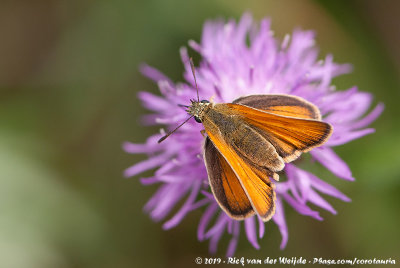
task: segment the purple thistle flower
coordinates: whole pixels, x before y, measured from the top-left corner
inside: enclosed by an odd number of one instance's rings
[[[244,14],[238,24],[232,20],[226,23],[220,20],[206,22],[203,31],[201,44],[189,40],[189,45],[203,57],[196,71],[199,93],[202,99],[215,98],[215,102],[231,102],[241,96],[259,94],[290,94],[299,96],[318,106],[324,119],[333,126],[334,131],[330,139],[321,147],[313,149],[310,153],[312,157],[339,178],[352,181],[354,179],[348,166],[331,148],[372,133],[375,129],[365,128],[383,112],[383,104],[379,104],[367,115],[372,99],[371,94],[359,91],[356,87],[337,92],[331,84],[332,77],[351,72],[351,65],[334,63],[331,54],[321,61],[317,60],[318,52],[314,45],[314,32],[295,30],[291,36],[287,35],[281,43],[273,36],[268,19],[263,19],[258,27],[249,14]],[[148,138],[145,144],[124,143],[123,147],[126,152],[136,154],[148,154],[148,159],[133,165],[125,171],[125,176],[130,177],[155,168],[154,176],[140,179],[144,185],[159,183],[159,189],[144,207],[155,221],[164,220],[180,200],[186,199],[179,211],[162,224],[165,230],[177,226],[189,212],[204,206],[206,207],[199,223],[197,236],[200,241],[210,240],[210,252],[215,253],[220,239],[225,231],[232,236],[227,251],[228,256],[234,255],[242,222],[233,220],[221,210],[209,189],[206,169],[202,157],[202,144],[204,137],[199,133],[203,126],[190,120],[163,143],[158,144],[157,140],[165,134],[165,130]],[[278,227],[282,236],[281,249],[286,246],[288,239],[288,229],[286,224],[283,205],[284,201],[301,214],[322,220],[318,212],[308,207],[310,203],[336,215],[335,209],[319,194],[329,195],[349,203],[349,198],[332,186],[310,173],[291,163],[286,165],[284,170],[287,180],[276,183],[276,212],[272,219]],[[197,95],[186,48],[181,48],[180,52],[185,68],[184,76],[186,83],[175,83],[158,71],[146,65],[141,66],[142,73],[157,83],[162,96],[157,96],[147,92],[140,92],[139,97],[145,107],[154,112],[144,117],[143,123],[147,125],[164,124],[170,131],[187,118],[187,113],[177,104],[188,104],[189,100]],[[254,215],[243,221],[245,233],[248,240],[255,248],[259,249],[258,239],[264,236],[264,222]],[[246,42],[247,36],[251,42]]]

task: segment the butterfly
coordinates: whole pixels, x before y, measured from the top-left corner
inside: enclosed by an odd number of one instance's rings
[[[285,164],[295,160],[303,153],[307,152],[327,141],[333,130],[331,125],[322,121],[320,111],[316,106],[300,97],[292,95],[251,95],[236,99],[231,103],[216,103],[205,100],[191,100],[191,106],[185,106],[190,117],[173,131],[161,138],[160,142],[193,117],[199,123],[203,125],[206,136],[204,146],[204,160],[212,193],[221,208],[227,215],[236,220],[241,220],[256,214],[264,221],[269,221],[274,214],[276,196],[272,180],[278,181],[280,177],[277,173],[283,170]],[[192,60],[191,62],[192,70],[197,89],[197,84]]]

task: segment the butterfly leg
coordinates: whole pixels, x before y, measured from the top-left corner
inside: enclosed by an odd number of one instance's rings
[[[210,103],[213,103],[215,98],[215,94],[211,96],[210,99]]]
[[[201,133],[203,137],[207,137],[207,135],[204,129],[199,132]]]

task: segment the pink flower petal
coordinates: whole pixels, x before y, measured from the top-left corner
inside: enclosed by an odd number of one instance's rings
[[[334,151],[331,148],[327,147],[318,147],[320,148],[315,148],[310,152],[313,157],[324,166],[334,174],[340,178],[345,179],[351,181],[355,180],[354,179],[350,170],[348,166],[342,159],[338,157]]]
[[[237,246],[239,235],[240,228],[240,224],[238,221],[234,221],[232,227],[233,225],[233,230],[232,237],[229,243],[226,255],[228,257],[232,257],[234,254]]]
[[[250,217],[244,220],[245,228],[245,230],[247,238],[254,248],[259,249],[260,247],[258,243],[257,238],[256,229],[255,216],[251,217]]]
[[[202,217],[200,220],[197,232],[197,236],[199,241],[201,241],[205,239],[205,237],[206,229],[213,216],[214,216],[218,208],[218,206],[216,202],[214,203],[213,203],[207,208]]]
[[[276,201],[276,210],[274,215],[272,219],[278,227],[282,237],[280,248],[282,250],[286,247],[288,240],[288,230],[285,218],[284,210],[282,200],[281,202],[281,198],[277,198]]]
[[[173,84],[171,80],[158,70],[146,64],[141,64],[140,66],[140,70],[143,75],[147,77],[156,82],[164,80],[169,82],[169,83]]]
[[[185,215],[189,212],[191,208],[200,189],[201,181],[200,182],[199,180],[194,182],[194,184],[191,188],[191,190],[190,194],[185,203],[181,208],[174,216],[174,217],[163,224],[163,228],[166,230],[174,227],[180,223]]]

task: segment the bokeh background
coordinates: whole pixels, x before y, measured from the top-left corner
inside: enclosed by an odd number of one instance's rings
[[[400,202],[400,104],[400,2],[387,0],[294,1],[182,0],[113,0],[72,0],[68,1],[46,0],[0,1],[0,267],[191,267],[196,256],[208,257],[208,242],[197,242],[196,233],[201,211],[192,212],[175,230],[163,231],[160,223],[154,223],[141,209],[158,186],[143,187],[137,178],[123,179],[122,170],[145,157],[125,154],[120,147],[123,141],[143,142],[148,135],[158,131],[158,127],[140,127],[139,117],[146,113],[135,96],[140,89],[157,93],[157,87],[138,73],[138,64],[145,62],[160,69],[175,81],[182,81],[183,70],[178,51],[190,38],[199,41],[204,20],[218,18],[239,18],[244,11],[251,11],[257,20],[270,15],[277,38],[297,27],[316,30],[321,59],[328,53],[333,53],[337,63],[353,63],[354,73],[333,80],[339,90],[358,84],[360,89],[375,94],[375,103],[384,102],[386,106],[384,113],[373,125],[377,132],[336,149],[340,156],[348,162],[357,181],[353,182],[342,181],[315,164],[309,168],[353,199],[351,204],[328,198],[339,213],[337,217],[322,211],[323,223],[300,215],[286,206],[286,214],[290,236],[286,250],[279,250],[280,233],[273,223],[266,224],[266,236],[260,241],[261,249],[256,251],[242,235],[236,255],[251,258],[279,257],[368,258],[393,258],[400,262],[399,206]],[[228,237],[221,240],[218,256],[224,256]]]

